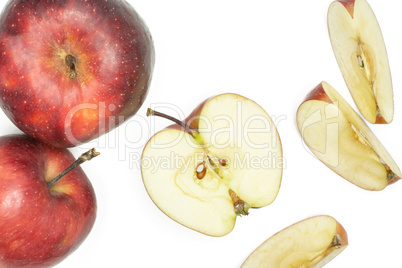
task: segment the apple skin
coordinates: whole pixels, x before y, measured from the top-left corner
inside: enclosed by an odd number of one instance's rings
[[[345,7],[346,9],[350,14],[353,19],[354,9],[355,0],[338,0],[338,2],[342,3]]]
[[[30,136],[56,147],[72,147],[89,141],[113,129],[135,114],[146,98],[152,75],[154,63],[154,47],[150,33],[144,22],[129,4],[121,0],[57,0],[53,1],[41,0],[32,1],[22,0],[12,0],[7,4],[0,17],[0,105],[9,118],[17,127]],[[72,67],[65,62],[68,54],[75,58],[74,71],[77,77],[71,78]]]
[[[67,149],[60,149],[48,146],[24,135],[11,135],[0,137],[0,267],[43,267],[52,266],[60,262],[77,248],[84,240],[90,232],[94,224],[96,216],[96,201],[95,194],[90,182],[80,167],[75,168],[57,182],[49,189],[46,182],[55,177],[76,160]]]
[[[306,96],[303,102],[303,103],[310,100],[318,100],[326,102],[332,104],[333,102],[329,97],[323,88],[323,87],[322,83],[320,83]]]

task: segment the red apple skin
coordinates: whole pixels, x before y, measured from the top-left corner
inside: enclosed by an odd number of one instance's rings
[[[310,100],[318,100],[326,102],[332,104],[333,102],[329,97],[325,91],[321,81],[321,83],[316,86],[312,91],[310,91],[303,102],[303,103]]]
[[[87,142],[113,129],[136,113],[146,98],[152,75],[154,63],[154,49],[152,39],[148,28],[133,8],[123,0],[37,0],[33,1],[21,0],[11,0],[6,6],[0,17],[0,105],[9,118],[17,127],[30,136],[56,147],[70,147]],[[66,63],[66,55],[73,55],[77,61],[74,65],[76,77],[70,78],[71,66]]]
[[[377,116],[376,119],[375,124],[388,124],[391,122],[387,122],[382,116]]]
[[[57,175],[76,160],[67,149],[58,149],[38,142],[24,135],[13,135],[0,137],[0,267],[42,267],[53,266],[61,261],[78,247],[88,235],[94,223],[96,216],[96,201],[95,194],[90,182],[80,167],[74,169],[49,188],[46,183]]]
[[[354,16],[353,13],[354,15],[354,10],[355,0],[339,0],[337,1],[344,5],[347,10],[353,19]]]

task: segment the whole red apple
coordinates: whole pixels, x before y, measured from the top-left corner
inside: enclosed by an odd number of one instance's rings
[[[12,0],[7,4],[0,17],[0,105],[10,119],[24,132],[30,136],[56,147],[71,147],[91,140],[113,129],[135,114],[145,100],[150,83],[154,62],[154,47],[148,28],[133,8],[123,0]]]
[[[96,198],[90,182],[80,167],[76,167],[51,186],[47,183],[76,161],[72,154],[66,149],[59,149],[44,144],[24,135],[0,136],[0,267],[44,267],[54,265],[62,260],[79,246],[87,236],[92,228],[96,217]]]

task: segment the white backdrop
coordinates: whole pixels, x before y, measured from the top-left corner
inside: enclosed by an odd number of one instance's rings
[[[349,247],[344,251],[325,267],[399,267],[402,247],[402,182],[398,182],[380,192],[368,192],[351,184],[327,168],[308,151],[302,141],[295,122],[295,113],[304,96],[323,79],[338,90],[351,105],[355,107],[337,65],[329,40],[326,22],[327,10],[331,0],[287,1],[267,1],[211,0],[197,1],[175,0],[128,0],[146,21],[153,36],[156,52],[156,64],[150,92],[138,114],[119,128],[91,143],[71,150],[77,156],[95,144],[101,156],[83,166],[96,191],[98,203],[98,216],[93,230],[81,247],[57,267],[201,267],[238,267],[255,248],[276,232],[298,221],[314,215],[327,214],[336,218],[345,228],[349,237]],[[210,237],[188,229],[168,218],[155,206],[145,191],[139,167],[139,158],[146,141],[156,132],[170,124],[165,119],[151,120],[145,117],[147,106],[163,103],[178,106],[187,116],[197,104],[206,98],[224,92],[238,93],[256,101],[273,117],[282,119],[276,121],[286,161],[280,192],[272,205],[251,212],[248,217],[239,218],[233,231],[225,237],[219,238]],[[397,162],[402,167],[401,133],[402,113],[400,106],[402,95],[402,42],[400,28],[402,21],[400,1],[369,0],[381,26],[388,52],[394,87],[395,117],[391,125],[369,125]],[[0,135],[20,132],[1,111],[0,112]],[[0,9],[6,4],[1,0]]]

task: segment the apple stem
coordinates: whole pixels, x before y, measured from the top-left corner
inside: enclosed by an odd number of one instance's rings
[[[47,183],[47,185],[49,188],[62,178],[64,176],[72,170],[80,165],[86,161],[88,161],[99,155],[100,155],[100,153],[95,151],[95,149],[94,148],[84,153],[72,164],[57,176]]]
[[[179,125],[183,128],[191,135],[194,137],[193,132],[198,132],[196,129],[192,128],[187,124],[171,116],[155,111],[150,108],[148,108],[147,111],[147,115],[148,117],[152,115],[153,116],[158,116],[172,121]]]

